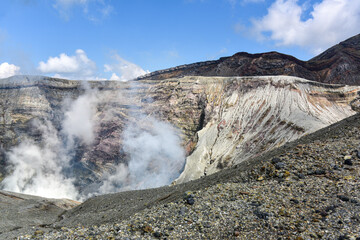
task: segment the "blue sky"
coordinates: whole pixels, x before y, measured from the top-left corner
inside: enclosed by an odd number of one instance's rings
[[[61,77],[71,79],[105,79],[126,80],[148,72],[194,62],[216,59],[223,56],[229,56],[241,51],[253,53],[272,51],[277,51],[294,56],[303,60],[307,60],[331,46],[347,38],[359,33],[360,11],[360,1],[356,0],[5,0],[0,2],[0,78],[18,74],[34,74]]]

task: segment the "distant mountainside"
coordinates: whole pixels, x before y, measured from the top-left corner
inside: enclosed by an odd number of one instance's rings
[[[294,57],[276,52],[271,52],[255,54],[251,54],[244,52],[240,52],[228,57],[224,57],[214,61],[208,61],[185,65],[153,72],[138,79],[164,79],[191,75],[194,76],[253,76],[282,75],[295,76],[315,81],[326,83],[356,85],[360,85],[360,34],[359,34],[330,48],[316,57],[308,61],[302,61]]]

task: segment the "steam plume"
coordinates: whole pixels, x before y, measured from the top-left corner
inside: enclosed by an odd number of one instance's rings
[[[141,112],[132,116],[119,141],[123,143],[122,151],[129,161],[113,166],[113,172],[104,172],[100,183],[89,187],[86,191],[80,192],[75,186],[75,179],[67,173],[71,166],[71,162],[75,160],[74,152],[78,146],[91,146],[95,143],[96,129],[99,125],[97,114],[98,105],[107,99],[108,95],[85,86],[86,92],[74,100],[66,100],[63,104],[64,113],[61,125],[62,129],[58,130],[46,119],[43,124],[39,120],[34,122],[34,129],[40,130],[41,140],[37,142],[28,138],[7,153],[8,161],[10,163],[9,174],[2,183],[2,188],[6,190],[54,198],[66,198],[82,200],[95,195],[134,189],[141,189],[160,186],[169,184],[179,176],[185,161],[185,157],[178,131],[168,123],[159,120],[153,117],[149,117]],[[109,119],[114,112],[110,108],[104,115]],[[119,97],[118,101],[124,101],[124,97]]]
[[[142,116],[138,125],[130,124],[124,132],[123,147],[124,151],[129,157],[129,162],[127,166],[123,164],[118,165],[114,174],[109,176],[103,180],[103,185],[99,188],[99,193],[116,192],[120,190],[139,189],[158,187],[169,184],[178,177],[183,166],[185,157],[183,149],[181,148],[179,135],[175,129],[169,124],[158,120],[152,117],[148,117]]]
[[[94,141],[95,137],[94,128],[96,124],[96,108],[98,100],[97,96],[98,92],[90,89],[86,91],[86,93],[78,98],[74,101],[69,104],[68,109],[65,113],[65,118],[62,125],[63,129],[63,133],[67,138],[69,147],[74,147],[74,140],[79,139],[83,144],[90,145]]]
[[[61,166],[67,166],[69,161],[68,157],[63,151],[57,132],[50,122],[47,121],[43,124],[36,120],[33,125],[36,129],[40,130],[43,140],[39,143],[35,143],[33,140],[27,139],[7,153],[8,159],[11,164],[11,169],[12,173],[3,180],[2,184],[4,189],[11,191],[46,197],[78,199],[79,197],[77,192],[73,184],[74,179],[64,177]]]

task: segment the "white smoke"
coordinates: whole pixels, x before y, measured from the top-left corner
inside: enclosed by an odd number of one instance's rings
[[[74,100],[67,100],[63,102],[64,118],[61,124],[61,130],[57,130],[48,120],[43,125],[37,120],[33,128],[39,130],[41,137],[41,141],[25,140],[6,154],[11,167],[11,173],[1,182],[3,189],[11,191],[53,198],[66,198],[82,200],[95,195],[134,189],[140,189],[163,186],[169,184],[179,176],[185,162],[185,155],[181,145],[180,133],[168,123],[158,120],[153,117],[148,117],[140,111],[129,119],[129,124],[123,132],[121,141],[125,155],[129,161],[113,167],[113,172],[104,173],[101,179],[102,183],[89,189],[93,192],[79,192],[75,185],[75,179],[67,174],[72,162],[76,148],[80,145],[90,146],[95,142],[96,134],[96,128],[100,126],[97,108],[101,104],[107,101],[107,95],[96,90],[87,88],[84,94]],[[111,115],[116,113],[110,108],[101,114],[106,116],[103,121],[111,119]],[[118,101],[128,101],[123,97],[119,97]]]
[[[67,178],[63,175],[62,170],[64,166],[68,166],[69,160],[66,154],[64,154],[63,149],[55,128],[48,121],[43,124],[36,120],[33,125],[42,134],[42,140],[40,143],[36,143],[32,140],[25,140],[9,152],[8,153],[8,159],[12,166],[12,173],[3,180],[3,188],[10,191],[18,192],[45,197],[78,199],[78,194],[73,184],[74,179]]]
[[[70,162],[72,158],[72,153],[77,145],[76,140],[83,144],[90,145],[95,139],[94,129],[95,123],[95,110],[97,103],[97,91],[89,89],[84,92],[86,93],[74,100],[68,100],[64,101],[64,109],[67,109],[64,114],[64,118],[61,131],[56,130],[50,121],[46,120],[43,125],[40,121],[34,121],[33,128],[39,131],[41,136],[41,140],[38,144],[32,140],[26,139],[17,146],[7,153],[8,161],[12,167],[12,173],[3,180],[2,185],[5,190],[52,198],[67,198],[80,200],[84,199],[77,190],[74,185],[75,179],[66,175],[67,169],[71,167]]]
[[[81,141],[81,143],[88,145],[92,144],[95,138],[95,134],[94,130],[96,123],[96,108],[98,100],[97,91],[91,89],[86,91],[86,93],[75,100],[65,105],[69,105],[67,110],[65,114],[65,118],[62,125],[64,135],[67,136],[68,144],[70,147],[74,145],[74,141],[77,139]]]
[[[122,164],[118,165],[114,174],[109,176],[103,180],[103,184],[99,190],[99,194],[134,189],[142,189],[163,186],[169,184],[179,176],[184,164],[185,154],[181,146],[181,140],[177,131],[169,124],[158,120],[152,117],[143,117],[135,124],[130,124],[123,134],[123,148],[125,152],[129,157],[129,161],[128,165]]]

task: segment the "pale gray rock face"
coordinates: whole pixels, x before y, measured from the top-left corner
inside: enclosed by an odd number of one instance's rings
[[[160,80],[145,80],[125,82],[92,82],[72,81],[42,77],[21,77],[4,79],[0,81],[0,138],[2,145],[1,165],[7,167],[9,154],[16,146],[29,139],[42,146],[50,143],[44,141],[44,134],[32,123],[37,119],[42,124],[49,124],[62,144],[61,149],[68,155],[63,159],[67,164],[65,177],[74,179],[74,186],[82,192],[90,193],[94,187],[99,186],[106,175],[119,172],[118,165],[129,166],[130,155],[124,148],[124,132],[131,123],[137,128],[149,133],[154,123],[143,121],[150,118],[169,123],[179,130],[178,134],[187,157],[183,173],[175,182],[185,182],[229,167],[282,145],[287,142],[329,125],[355,113],[348,104],[358,97],[359,86],[327,85],[289,76],[245,77],[188,77]],[[12,170],[1,167],[3,177],[9,174]],[[149,169],[157,169],[154,162],[150,162]],[[76,107],[83,101],[87,107]],[[123,182],[129,181],[125,177]],[[52,149],[58,146],[53,144]]]
[[[360,88],[355,86],[329,85],[321,84],[294,77],[282,76],[269,76],[263,77],[214,78],[208,79],[198,77],[198,81],[206,81],[205,91],[207,102],[207,108],[211,116],[204,128],[197,132],[198,140],[194,153],[187,157],[185,169],[175,183],[180,183],[195,179],[207,174],[211,174],[225,168],[233,166],[252,157],[258,156],[285,143],[299,138],[304,135],[325,127],[355,113],[349,105],[349,100],[353,99]]]

